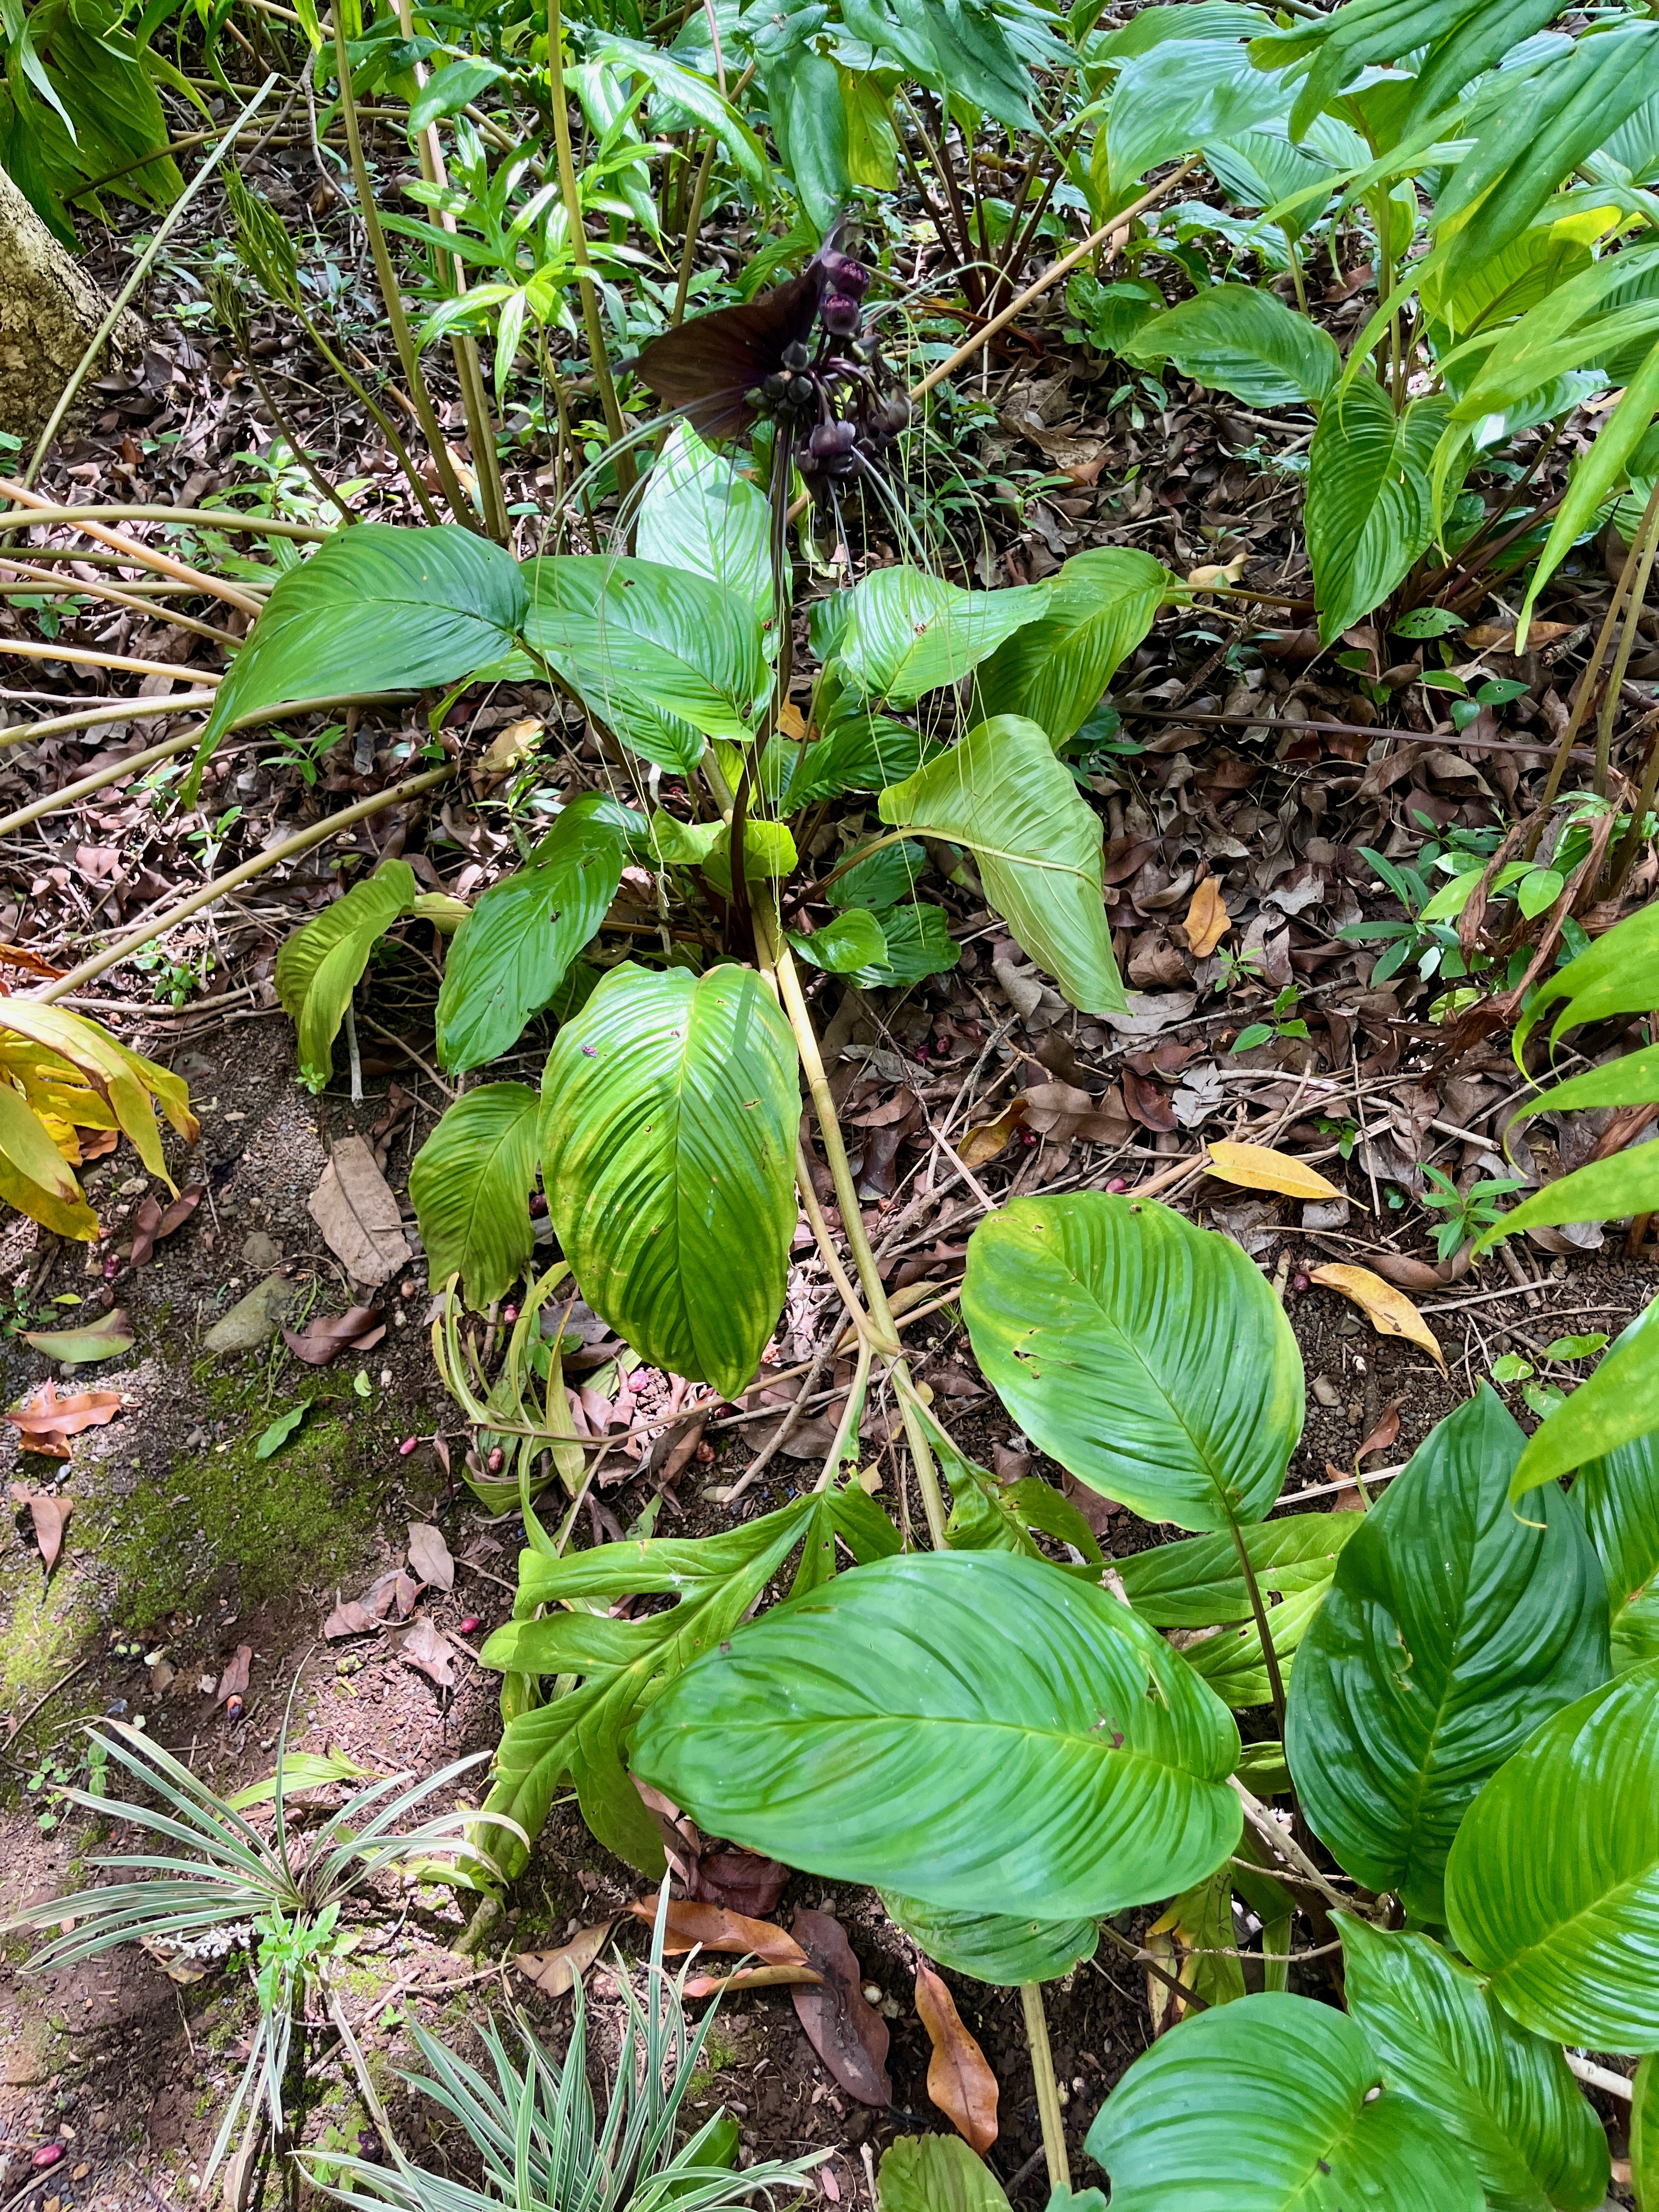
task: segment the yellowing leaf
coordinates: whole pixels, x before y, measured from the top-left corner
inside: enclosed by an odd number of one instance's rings
[[[1206,957],[1230,930],[1232,921],[1216,878],[1207,876],[1196,888],[1183,922],[1190,949],[1197,957]]]
[[[1353,1265],[1332,1263],[1311,1269],[1310,1281],[1337,1291],[1359,1306],[1379,1334],[1396,1336],[1415,1343],[1429,1352],[1443,1370],[1446,1364],[1441,1346],[1416,1308],[1403,1293],[1366,1268]]]
[[[996,1157],[1009,1145],[1026,1115],[1026,1105],[1024,1097],[1016,1097],[993,1120],[973,1127],[965,1134],[958,1148],[958,1158],[969,1169],[980,1167]]]
[[[778,712],[777,726],[780,734],[792,742],[799,742],[806,733],[806,724],[800,709],[791,702],[786,702]]]
[[[1222,590],[1237,584],[1241,580],[1246,563],[1246,556],[1241,554],[1226,564],[1201,564],[1188,573],[1185,582],[1193,589],[1207,591]]]
[[[1209,1147],[1208,1172],[1218,1179],[1241,1188],[1273,1192],[1291,1197],[1307,1200],[1329,1199],[1341,1194],[1338,1188],[1316,1171],[1288,1154],[1252,1144],[1218,1140]]]

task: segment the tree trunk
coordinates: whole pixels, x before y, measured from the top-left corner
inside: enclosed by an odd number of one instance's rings
[[[56,240],[3,168],[0,168],[0,431],[21,441],[27,457],[107,311],[108,302],[82,272],[71,253]],[[131,313],[123,316],[106,354],[118,363],[137,355],[142,345],[142,325]],[[112,365],[108,356],[97,368]]]

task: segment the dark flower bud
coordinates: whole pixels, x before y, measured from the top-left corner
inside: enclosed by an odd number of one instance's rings
[[[822,256],[822,263],[830,285],[839,292],[849,294],[860,300],[870,282],[869,270],[862,264],[837,251],[831,251]]]
[[[787,368],[797,371],[805,369],[809,364],[811,356],[807,346],[800,341],[794,341],[783,350],[782,362]]]
[[[789,387],[791,380],[780,373],[766,376],[759,388],[764,401],[775,404],[782,400]]]
[[[757,386],[747,391],[744,395],[744,404],[749,407],[758,411],[767,404],[766,395],[762,386]]]
[[[816,425],[811,434],[810,446],[814,457],[825,459],[850,452],[856,442],[856,427],[852,422],[832,421]]]
[[[882,430],[890,436],[894,436],[905,428],[910,420],[911,410],[909,400],[902,392],[892,394],[878,404],[874,414]]]
[[[848,294],[832,292],[826,296],[821,306],[820,317],[825,329],[835,336],[850,336],[858,330],[860,312],[858,301]]]

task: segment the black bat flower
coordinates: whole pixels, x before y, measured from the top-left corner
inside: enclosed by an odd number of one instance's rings
[[[718,443],[746,434],[763,411],[763,403],[751,398],[769,378],[781,376],[793,348],[804,348],[815,323],[828,278],[817,257],[802,274],[744,304],[710,312],[647,343],[630,365],[657,398],[678,409],[702,437]]]

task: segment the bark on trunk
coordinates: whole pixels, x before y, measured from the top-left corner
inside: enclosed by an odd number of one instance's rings
[[[53,236],[3,168],[0,168],[0,430],[21,440],[28,453],[108,309],[108,302],[84,275],[73,257]],[[142,347],[143,328],[135,316],[125,313],[94,374],[136,356]]]

